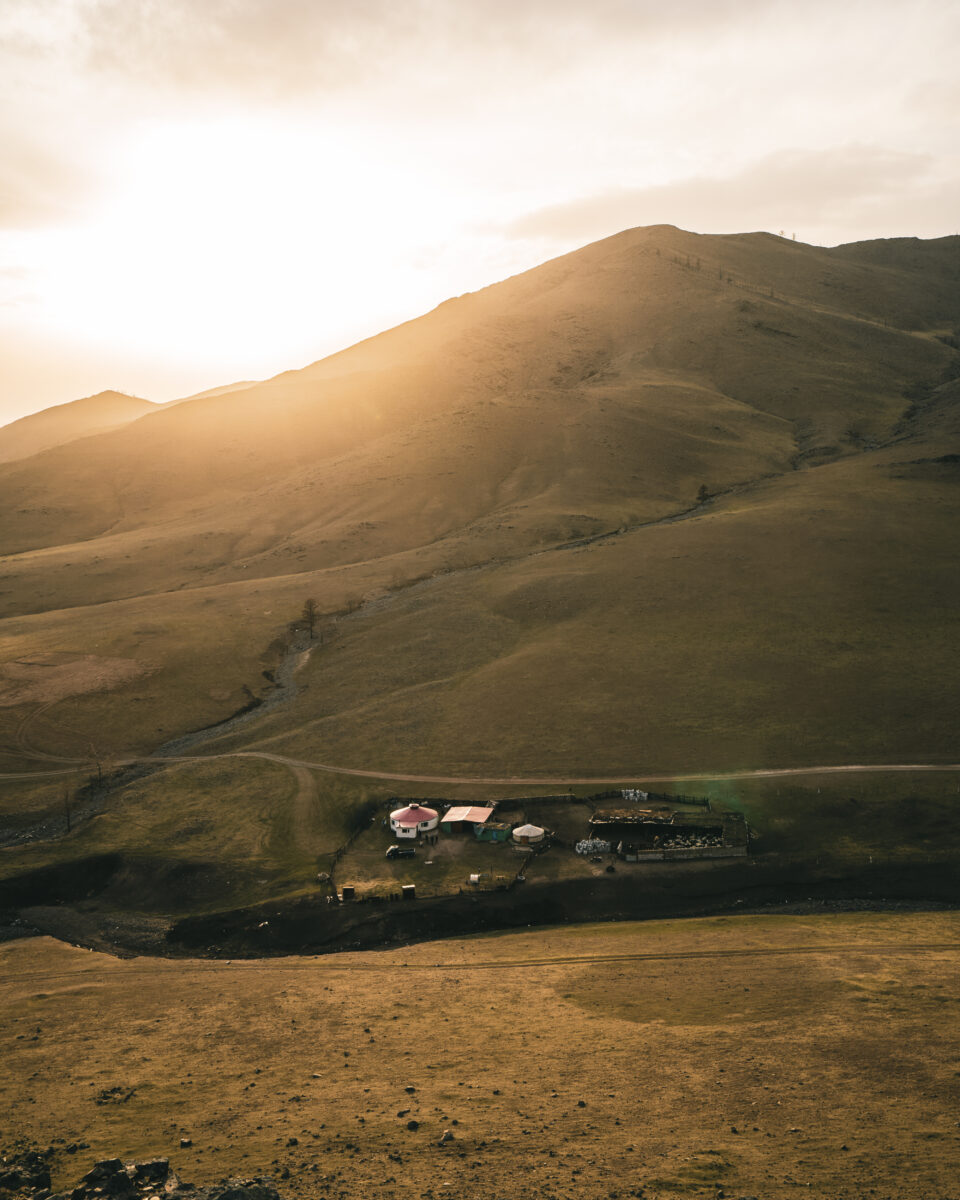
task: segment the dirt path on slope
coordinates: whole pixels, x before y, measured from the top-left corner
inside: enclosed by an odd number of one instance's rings
[[[383,963],[370,960],[364,951],[367,961],[331,962],[331,955],[311,956],[309,961],[292,963],[288,960],[239,960],[235,968],[242,972],[281,972],[300,971],[306,968],[334,972],[393,972],[397,970],[431,972],[502,970],[638,962],[784,957],[794,955],[836,955],[846,958],[864,955],[880,956],[960,952],[960,942],[935,943],[861,944],[853,943],[791,946],[745,947],[683,951],[642,952],[600,955],[595,954],[550,956],[500,960]],[[17,973],[17,987],[28,981],[77,980],[89,975],[99,974],[101,969],[95,964],[79,971]],[[229,960],[194,959],[191,964],[194,969],[220,971],[234,964]],[[156,976],[155,967],[125,961],[122,969],[125,976],[140,974]]]
[[[574,777],[534,776],[487,777],[483,776],[449,776],[391,772],[347,767],[291,758],[269,752],[252,750],[203,755],[167,755],[160,759],[149,756],[115,760],[119,767],[150,764],[201,762],[229,758],[253,758],[269,760],[293,769],[302,768],[307,776],[313,771],[394,782],[430,783],[454,785],[531,786],[580,786],[677,782],[721,782],[824,774],[960,772],[960,763],[864,764],[821,765],[784,768],[763,768],[742,772],[677,772],[673,773]],[[0,780],[26,780],[76,774],[75,767],[49,771],[0,773]],[[89,762],[88,758],[62,761]]]
[[[650,774],[577,777],[519,776],[502,777],[454,776],[396,773],[344,767],[290,758],[269,752],[250,750],[206,757],[257,757],[290,766],[298,766],[328,773],[398,782],[508,786],[577,786],[677,782],[716,782],[822,774],[857,773],[960,772],[960,764],[853,764],[786,768],[763,768],[745,772],[689,773]]]
[[[297,781],[297,792],[293,801],[292,827],[294,836],[300,845],[310,844],[314,816],[317,810],[319,799],[318,783],[314,772],[306,767],[298,764],[288,764]]]

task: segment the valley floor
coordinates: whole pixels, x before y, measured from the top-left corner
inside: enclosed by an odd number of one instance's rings
[[[956,1051],[960,1012],[960,913],[751,916],[565,927],[442,941],[375,953],[233,962],[112,958],[39,937],[0,945],[0,1144],[60,1142],[53,1187],[73,1181],[99,1157],[164,1155],[197,1184],[229,1175],[274,1174],[285,1197],[606,1197],[755,1196],[771,1200],[792,1197],[960,1197],[960,1060]]]

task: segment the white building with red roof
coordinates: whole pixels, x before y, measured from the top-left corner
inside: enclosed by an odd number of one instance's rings
[[[436,810],[416,803],[411,803],[406,807],[395,810],[390,813],[390,827],[396,838],[415,838],[421,834],[437,829],[439,822],[439,815]]]

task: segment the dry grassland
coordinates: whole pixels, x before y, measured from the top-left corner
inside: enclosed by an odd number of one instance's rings
[[[73,1180],[98,1157],[165,1154],[198,1183],[233,1174],[274,1173],[287,1196],[320,1197],[646,1197],[728,1196],[950,1200],[960,1194],[960,1057],[957,1052],[960,916],[945,914],[738,918],[576,927],[432,943],[378,954],[236,963],[113,959],[41,938],[0,946],[0,1141],[89,1143],[73,1157],[61,1155],[54,1185]]]
[[[956,468],[896,465],[954,449],[956,432],[926,410],[894,452],[873,449],[897,434],[909,404],[956,366],[956,351],[942,340],[956,321],[955,240],[822,250],[756,234],[717,239],[662,227],[630,231],[479,292],[307,368],[256,386],[163,409],[109,434],[59,446],[0,470],[4,575],[0,661],[57,653],[131,659],[146,674],[127,686],[65,698],[26,739],[45,753],[123,755],[226,716],[264,688],[273,644],[309,594],[331,615],[363,597],[371,600],[312,667],[311,699],[265,731],[348,764],[474,772],[506,761],[514,771],[688,769],[809,761],[808,743],[836,756],[886,753],[916,758],[951,746],[957,697],[945,673],[952,628],[944,606],[957,584],[940,551],[957,518]],[[14,732],[31,707],[0,715],[0,738],[10,770],[29,763]],[[650,526],[691,508],[701,483],[722,496],[692,520]],[[582,550],[538,553],[560,543],[620,529],[623,535]]]
[[[884,462],[840,463],[758,486],[748,495],[723,499],[695,519],[638,529],[590,546],[537,555],[523,561],[445,578],[398,593],[392,603],[342,622],[337,638],[311,661],[304,680],[312,686],[292,712],[276,716],[248,743],[295,757],[393,771],[471,775],[630,775],[699,769],[718,771],[837,762],[934,761],[952,750],[958,712],[951,663],[942,648],[960,643],[955,604],[956,562],[939,554],[946,522],[960,520],[960,493],[954,480],[902,481]]]

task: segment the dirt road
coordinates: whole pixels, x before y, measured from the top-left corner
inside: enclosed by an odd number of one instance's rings
[[[505,786],[580,786],[700,781],[704,782],[811,775],[815,774],[953,771],[960,771],[960,764],[858,764],[785,768],[764,768],[741,772],[655,774],[577,777],[520,776],[498,777],[428,775],[393,773],[342,767],[291,758],[263,751],[237,751],[224,757],[254,757],[271,760],[285,765],[303,767],[323,772],[390,781],[439,784],[471,784]]]
[[[207,755],[165,756],[161,759],[148,756],[116,760],[116,766],[144,764],[199,762],[227,758],[254,758],[268,760],[292,768],[394,782],[457,785],[469,784],[499,786],[540,786],[565,787],[601,785],[692,782],[716,782],[829,774],[943,772],[960,772],[960,763],[866,764],[823,765],[782,768],[762,768],[740,772],[709,772],[599,776],[505,776],[501,777],[438,775],[388,772],[340,766],[293,758],[269,752],[250,750]],[[57,770],[30,772],[0,773],[0,780],[26,780],[74,774],[88,759],[63,759],[54,761],[72,762],[77,765]],[[47,761],[53,756],[37,755]]]
[[[845,958],[864,955],[888,957],[937,953],[955,953],[960,951],[960,942],[866,944],[825,942],[821,944],[629,953],[540,956],[529,958],[428,962],[405,962],[381,961],[361,951],[346,962],[342,951],[333,960],[330,955],[307,957],[310,967],[326,972],[386,972],[392,974],[397,970],[412,971],[493,971],[563,966],[602,965],[635,962],[666,962],[686,960],[711,960],[818,955],[839,956]],[[292,960],[285,959],[263,960],[240,959],[235,965],[238,973],[287,973],[303,969],[304,958]],[[96,975],[102,967],[95,961],[88,969],[67,972],[37,971],[17,974],[16,981],[18,988],[26,981],[37,982]],[[219,972],[235,964],[230,960],[206,960],[199,958],[191,961],[192,969]],[[124,962],[123,971],[127,979],[138,974],[156,975],[152,961],[140,963]]]

